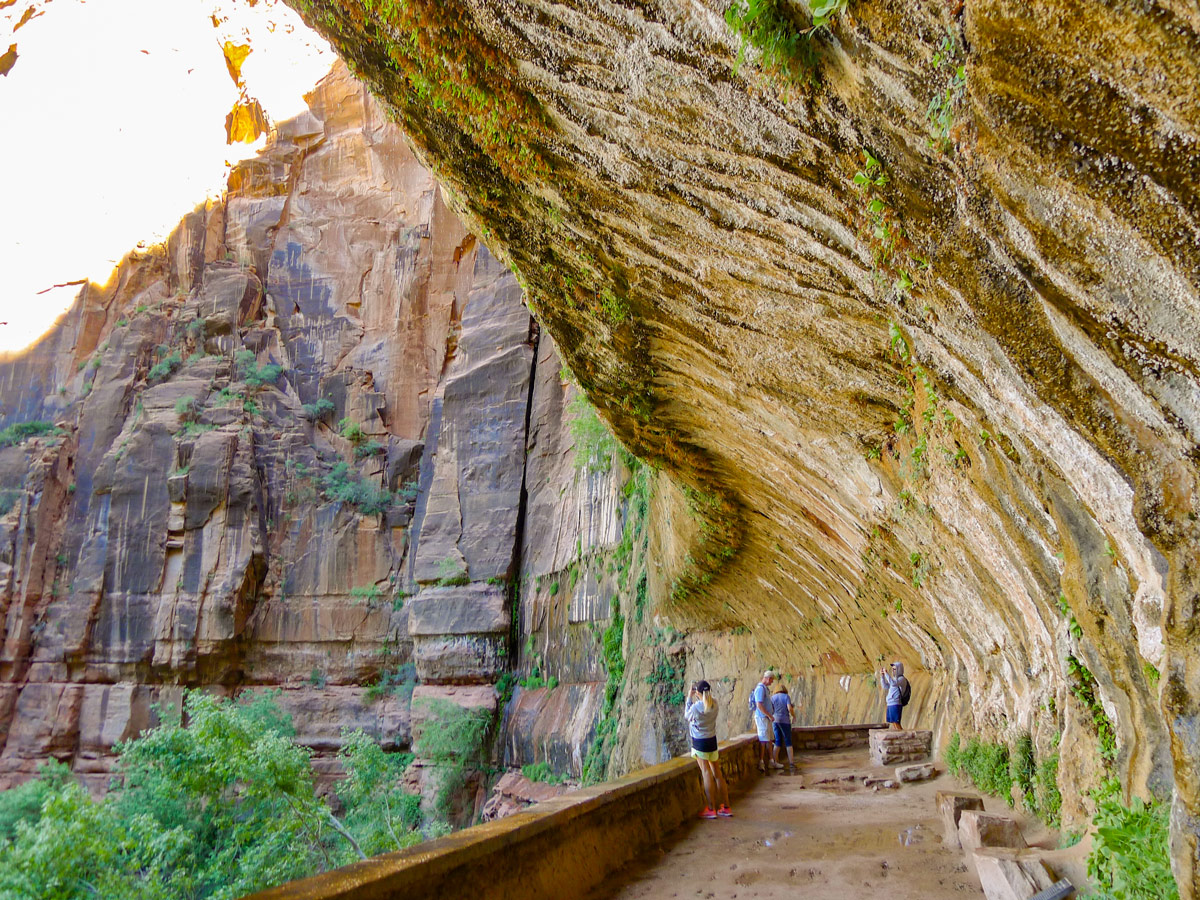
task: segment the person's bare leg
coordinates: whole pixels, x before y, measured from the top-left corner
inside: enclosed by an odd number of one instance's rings
[[[719,762],[709,764],[713,770],[715,779],[719,802],[726,807],[730,807],[729,798],[728,786],[723,774]]]
[[[793,768],[795,767],[794,758],[794,748],[790,744],[787,748],[787,754],[789,766]]]
[[[697,762],[700,767],[704,792],[706,799],[706,807],[716,810],[716,791],[711,769],[713,764],[706,760],[697,759]]]

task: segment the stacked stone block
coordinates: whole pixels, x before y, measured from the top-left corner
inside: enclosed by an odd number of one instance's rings
[[[870,753],[873,764],[880,766],[889,766],[899,762],[914,762],[923,760],[931,756],[932,738],[932,731],[896,731],[884,729],[874,729],[869,732]]]

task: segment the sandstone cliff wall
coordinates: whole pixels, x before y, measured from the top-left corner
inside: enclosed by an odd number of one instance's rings
[[[1030,732],[1040,757],[1060,748],[1068,821],[1079,822],[1087,789],[1114,770],[1130,792],[1172,796],[1176,873],[1187,898],[1200,870],[1200,656],[1197,652],[1197,298],[1200,294],[1196,85],[1200,39],[1194,12],[1177,4],[1099,6],[979,0],[948,4],[855,1],[808,45],[814,65],[764,60],[729,27],[724,0],[668,0],[647,4],[526,0],[420,1],[379,10],[370,3],[292,0],[393,110],[463,212],[520,273],[541,322],[623,441],[686,490],[659,492],[649,589],[675,629],[729,635],[731,650],[806,676],[804,692],[826,708],[865,709],[874,667],[895,655],[921,676],[928,724],[1005,741]],[[803,3],[774,3],[760,38],[795,38],[809,23]],[[417,21],[429,38],[417,48],[402,40]]]
[[[109,286],[86,285],[74,306],[36,346],[0,362],[0,426],[45,420],[59,428],[0,450],[0,788],[26,779],[48,756],[66,760],[98,791],[112,770],[113,746],[157,721],[156,704],[177,705],[185,686],[230,693],[272,687],[323,770],[332,775],[343,729],[361,728],[391,747],[409,747],[426,698],[499,712],[527,655],[524,624],[546,618],[534,580],[563,572],[581,553],[619,542],[622,508],[617,469],[592,475],[574,465],[568,398],[573,391],[549,339],[541,342],[516,280],[446,208],[438,186],[364,88],[340,67],[309,95],[310,112],[280,125],[265,151],[233,168],[226,195],[186,215],[165,246],[126,257]],[[606,678],[586,623],[608,624],[612,604],[592,583],[555,600],[570,606],[571,636],[545,629],[556,686],[517,690],[512,725],[494,724],[496,763],[553,760],[558,772],[578,776],[599,714],[597,685]]]

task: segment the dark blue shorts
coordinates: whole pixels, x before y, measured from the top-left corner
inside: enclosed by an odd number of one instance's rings
[[[776,746],[785,747],[792,747],[792,731],[790,723],[786,724],[774,723],[774,734]]]
[[[886,722],[890,724],[893,723],[900,724],[901,720],[902,707],[898,705],[893,706],[888,706],[886,712]]]

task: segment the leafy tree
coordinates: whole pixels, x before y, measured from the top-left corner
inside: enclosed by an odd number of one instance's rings
[[[449,701],[435,698],[420,701],[428,717],[413,747],[419,755],[430,762],[436,773],[438,788],[434,803],[437,814],[447,825],[455,815],[454,802],[465,790],[472,772],[483,766],[483,751],[492,716],[488,710],[463,708]]]
[[[368,856],[393,851],[418,843],[423,838],[417,828],[420,823],[420,799],[418,795],[405,791],[401,785],[402,774],[414,757],[410,754],[390,754],[384,751],[377,742],[360,730],[343,733],[343,746],[339,755],[346,772],[346,778],[338,785],[336,793],[345,810],[345,824]]]
[[[8,900],[73,900],[84,897],[105,900],[226,900],[419,840],[419,798],[403,791],[399,779],[411,756],[386,753],[361,732],[349,735],[342,757],[348,776],[338,790],[345,822],[336,816],[325,799],[317,795],[309,751],[295,743],[290,721],[267,694],[238,703],[191,691],[185,695],[186,725],[176,718],[119,747],[119,779],[103,802],[93,801],[62,764],[47,764],[37,780],[0,795],[0,898]]]

